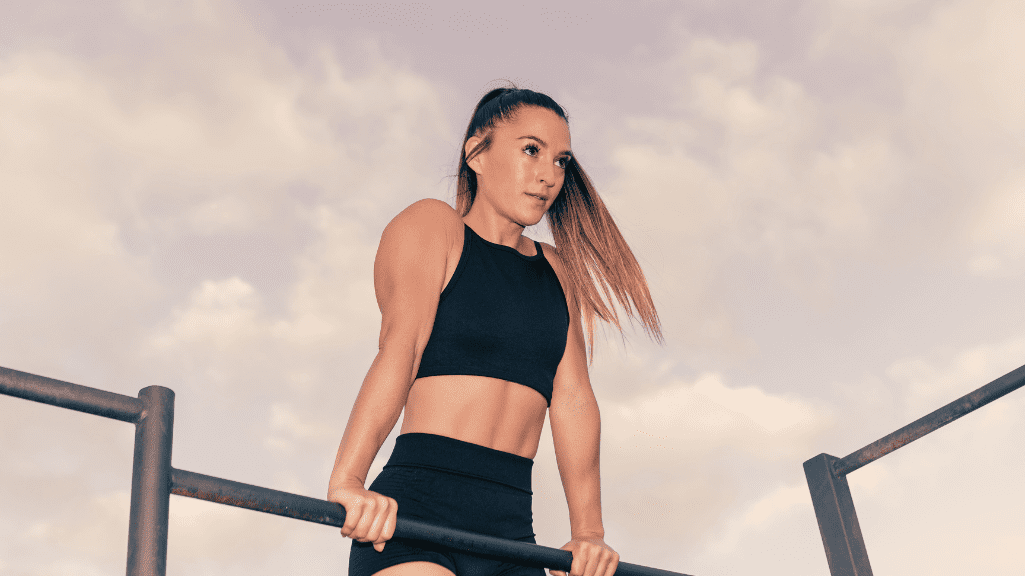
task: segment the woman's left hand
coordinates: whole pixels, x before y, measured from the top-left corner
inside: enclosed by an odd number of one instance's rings
[[[573,539],[560,549],[572,551],[573,559],[569,576],[613,576],[618,566],[619,554],[606,544],[601,537]],[[565,572],[550,569],[551,576],[568,576]]]

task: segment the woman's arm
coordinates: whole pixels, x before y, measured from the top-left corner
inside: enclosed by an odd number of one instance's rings
[[[341,534],[363,541],[372,541],[380,552],[394,530],[396,507],[393,499],[365,490],[366,477],[375,456],[398,420],[431,332],[446,272],[449,249],[455,229],[462,233],[462,222],[452,208],[439,200],[422,200],[412,205],[395,217],[384,230],[374,266],[375,291],[382,314],[382,325],[378,352],[365,378],[353,407],[340,444],[329,483],[328,500],[342,504],[346,510],[346,520]]]
[[[562,548],[574,552],[571,576],[612,576],[618,565],[619,555],[604,543],[604,530],[602,522],[599,459],[600,431],[600,416],[598,406],[589,380],[579,306],[570,291],[568,282],[563,281],[564,291],[567,295],[570,313],[570,322],[566,349],[557,369],[549,415],[557,461],[569,508],[572,540]],[[564,267],[555,250],[546,246],[546,255],[551,252],[555,257],[549,259],[560,278],[564,278]],[[562,571],[551,571],[555,576],[566,576]]]

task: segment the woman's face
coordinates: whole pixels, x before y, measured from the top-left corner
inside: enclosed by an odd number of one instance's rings
[[[525,227],[538,223],[560,192],[571,155],[569,127],[565,120],[549,109],[527,105],[516,110],[511,121],[499,122],[494,128],[491,146],[467,163],[477,174],[478,190],[473,204],[484,201],[500,214]],[[466,151],[467,155],[479,141],[479,136],[467,140]]]

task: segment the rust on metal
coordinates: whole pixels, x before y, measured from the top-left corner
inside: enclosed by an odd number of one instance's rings
[[[172,468],[172,480],[171,493],[178,495],[256,511],[339,527],[343,526],[345,516],[344,509],[338,504],[298,495]]]
[[[845,475],[931,432],[1025,385],[1025,365],[957,399],[875,442],[864,447],[833,463],[833,472],[838,476]]]

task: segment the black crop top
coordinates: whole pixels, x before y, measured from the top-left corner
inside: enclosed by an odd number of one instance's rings
[[[556,273],[544,256],[540,245],[535,240],[536,256],[525,256],[513,248],[484,240],[464,223],[464,241],[460,259],[451,279],[441,294],[431,335],[422,355],[416,378],[440,375],[473,375],[497,378],[521,384],[540,392],[550,407],[555,373],[565,351],[569,325],[569,313],[566,298]]]

